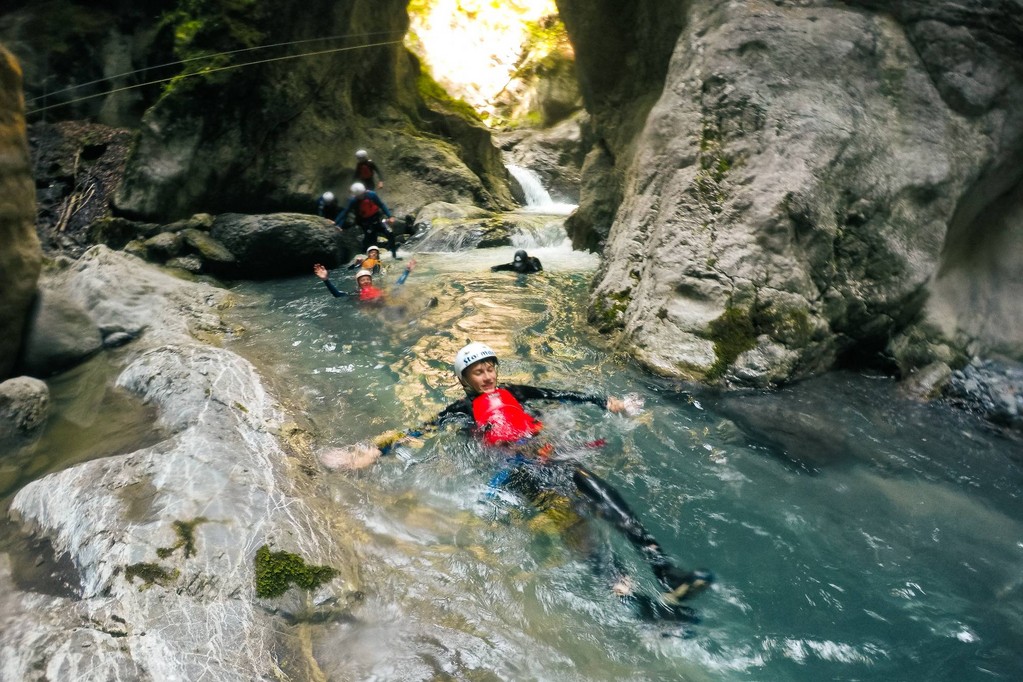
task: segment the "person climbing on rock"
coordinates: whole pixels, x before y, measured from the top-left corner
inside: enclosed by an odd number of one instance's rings
[[[313,269],[314,274],[323,281],[327,288],[334,297],[353,297],[362,302],[383,302],[386,296],[384,291],[373,285],[373,273],[370,269],[362,268],[355,275],[357,289],[354,293],[341,291],[330,281],[328,269],[321,264],[314,264]],[[413,258],[406,266],[401,275],[396,281],[395,286],[400,286],[405,282],[417,262]]]
[[[495,272],[500,271],[512,271],[522,274],[541,272],[543,268],[539,259],[528,255],[526,251],[521,249],[516,251],[512,262],[493,266],[491,267],[491,271]]]
[[[559,527],[568,544],[581,551],[610,579],[612,591],[643,618],[691,620],[692,612],[678,603],[709,587],[714,578],[707,570],[681,571],[665,553],[659,542],[647,531],[618,492],[605,481],[578,462],[557,456],[554,446],[544,435],[542,421],[521,404],[533,401],[591,403],[614,413],[636,414],[642,407],[637,398],[618,398],[524,385],[498,384],[498,360],[495,352],[484,343],[470,343],[457,352],[453,370],[467,396],[443,409],[438,416],[419,429],[408,432],[391,431],[375,439],[375,443],[328,451],[321,455],[321,462],[332,468],[364,468],[396,446],[453,421],[471,427],[484,443],[501,451],[505,465],[493,478],[490,485],[507,489],[520,496],[540,512],[549,516]],[[658,599],[635,592],[634,583],[618,562],[596,540],[589,519],[594,515],[607,521],[622,533],[647,563],[665,592]]]
[[[355,153],[356,159],[356,164],[353,171],[353,180],[362,183],[368,188],[382,189],[383,185],[382,172],[376,163],[370,159],[366,150],[360,149]]]
[[[319,198],[317,202],[317,214],[330,220],[334,220],[337,216],[340,210],[339,202],[333,192],[325,191]]]
[[[397,247],[395,233],[387,227],[393,220],[389,209],[375,192],[367,189],[364,184],[357,182],[350,187],[351,196],[348,202],[335,219],[335,224],[344,231],[347,218],[350,213],[354,215],[355,224],[363,230],[362,248],[366,249],[377,243],[378,236],[382,235],[387,238],[387,247],[395,260],[400,260],[397,254]]]

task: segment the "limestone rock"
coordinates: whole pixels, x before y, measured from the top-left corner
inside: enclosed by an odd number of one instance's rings
[[[339,232],[332,222],[323,218],[301,214],[244,215],[228,213],[217,216],[209,236],[222,244],[235,257],[234,275],[256,279],[309,273],[313,263],[321,263],[331,269],[355,254],[343,257]]]
[[[117,330],[146,330],[133,343],[110,357],[124,363],[116,384],[157,409],[164,440],[140,451],[76,465],[24,485],[11,503],[13,518],[23,531],[48,540],[55,555],[70,558],[74,594],[59,597],[27,592],[12,580],[7,555],[0,555],[0,602],[5,616],[0,641],[5,679],[61,679],[264,679],[269,665],[277,677],[311,679],[309,655],[290,634],[281,635],[284,612],[312,623],[343,615],[360,593],[356,559],[330,531],[337,521],[326,517],[309,478],[296,473],[298,454],[286,454],[277,438],[288,423],[280,407],[265,391],[254,368],[240,356],[196,342],[198,330],[225,329],[217,313],[230,300],[226,291],[172,277],[134,258],[98,245],[57,275],[68,294],[107,334]],[[260,599],[255,593],[253,556],[262,545],[297,553],[308,562],[335,568],[338,576],[317,591],[311,603],[294,589],[277,600]]]
[[[48,417],[49,411],[49,389],[42,380],[22,376],[13,378],[0,383],[0,443],[28,440],[36,436]]]
[[[558,4],[577,51],[577,66],[597,139],[584,167],[579,209],[567,223],[576,245],[606,244],[591,303],[591,317],[603,324],[610,320],[649,367],[670,375],[740,384],[782,383],[827,370],[841,359],[884,366],[896,363],[904,374],[928,363],[962,357],[967,345],[1023,357],[1023,295],[1018,278],[1023,242],[1018,226],[1023,212],[1023,63],[1018,2],[995,6],[981,2],[922,2],[870,3],[689,3],[641,2],[628,10],[635,21],[618,31],[607,31],[617,18],[609,3],[585,4],[567,0]],[[615,63],[616,44],[635,40],[641,28],[650,32],[639,62]],[[749,322],[744,338],[731,339],[719,332],[740,316]],[[716,352],[680,357],[676,349],[710,340]],[[775,352],[743,355],[763,338]],[[735,342],[741,351],[720,353]],[[890,347],[891,339],[913,340]]]
[[[48,278],[42,280],[37,304],[29,324],[20,365],[23,372],[36,377],[47,377],[66,370],[90,357],[103,347],[102,337],[97,326],[80,304],[73,299],[59,284],[52,287]]]
[[[0,46],[0,246],[0,354],[0,381],[10,376],[18,355],[24,328],[36,293],[36,283],[41,267],[42,255],[39,241],[34,227],[35,207],[33,184],[26,135],[22,86],[22,74],[19,64],[7,50]]]

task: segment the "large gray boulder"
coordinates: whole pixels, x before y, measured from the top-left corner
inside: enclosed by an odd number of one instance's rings
[[[35,377],[45,378],[69,369],[93,355],[103,347],[103,339],[100,331],[80,304],[70,297],[70,292],[64,289],[66,278],[60,277],[51,281],[49,277],[44,277],[41,281],[36,305],[30,318],[19,368],[22,372]]]
[[[0,447],[22,444],[38,436],[49,414],[50,401],[48,388],[45,382],[34,378],[22,376],[0,382]]]
[[[35,210],[34,191],[26,134],[20,67],[12,55],[0,45],[0,381],[10,376],[20,349],[25,322],[35,295],[36,283],[41,267],[42,253],[34,225]]]
[[[304,214],[290,214],[248,215],[228,213],[216,217],[209,235],[233,255],[235,261],[230,268],[229,274],[245,278],[257,279],[310,273],[313,263],[321,263],[330,269],[354,256],[343,245],[341,233],[330,220]]]
[[[318,499],[314,478],[298,473],[314,464],[300,439],[289,439],[285,412],[264,389],[253,367],[235,353],[201,343],[229,332],[219,314],[231,301],[226,291],[174,278],[130,256],[96,246],[62,276],[99,328],[146,329],[146,333],[111,357],[122,367],[117,385],[157,409],[163,441],[136,452],[80,464],[29,483],[14,498],[10,509],[17,526],[52,545],[53,556],[66,556],[69,584],[63,589],[31,591],[13,578],[12,559],[0,553],[0,602],[5,616],[0,626],[0,655],[5,680],[82,679],[223,680],[314,679],[315,669],[310,652],[280,618],[329,621],[359,597],[356,561],[333,531],[343,532]],[[298,554],[306,563],[336,568],[336,576],[311,593],[294,588],[273,599],[257,596],[254,561],[262,545]]]
[[[858,3],[862,7],[813,2],[739,3],[641,3],[629,10],[641,25],[652,16],[663,17],[631,82],[615,86],[615,66],[592,52],[608,49],[599,26],[610,21],[565,0],[558,2],[577,49],[581,77],[600,141],[584,174],[579,239],[600,242],[602,220],[609,224],[603,261],[591,300],[591,317],[602,329],[618,330],[640,360],[658,373],[735,384],[772,385],[823,371],[840,362],[889,363],[905,374],[934,362],[961,363],[965,352],[995,348],[1012,356],[1023,355],[1023,285],[1017,276],[1023,251],[1023,52],[1023,3],[936,2]],[[620,186],[621,202],[598,211],[586,187],[603,185],[607,196]],[[673,26],[672,52],[662,49]],[[585,178],[596,170],[604,181]]]

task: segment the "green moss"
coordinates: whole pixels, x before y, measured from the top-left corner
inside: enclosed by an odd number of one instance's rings
[[[155,563],[140,562],[126,567],[124,572],[127,580],[131,583],[135,578],[139,578],[145,585],[150,585],[155,583],[163,585],[177,578],[179,574],[178,570],[169,571]]]
[[[608,331],[620,326],[622,317],[631,301],[631,288],[626,290],[597,297],[592,306],[590,316],[591,321],[595,323],[601,331]]]
[[[256,594],[260,597],[269,598],[282,595],[293,585],[306,589],[313,589],[329,581],[337,575],[337,571],[329,566],[308,566],[299,555],[288,552],[272,552],[266,544],[257,550],[254,560],[255,568]]]
[[[268,3],[261,3],[257,0],[181,0],[174,9],[161,16],[161,25],[174,35],[174,52],[183,64],[182,71],[164,86],[163,97],[170,95],[224,82],[230,77],[216,71],[238,61],[227,52],[255,47],[266,42],[266,32],[260,28],[273,10]]]
[[[177,543],[171,547],[157,548],[157,555],[161,558],[167,558],[179,549],[183,549],[185,558],[192,557],[195,553],[195,546],[194,531],[197,526],[208,521],[206,517],[198,517],[190,521],[183,521],[177,520],[173,522],[173,527],[179,539]]]
[[[756,344],[756,330],[748,310],[728,307],[721,316],[711,322],[709,326],[710,338],[714,342],[716,358],[715,362],[707,373],[707,377],[712,379],[720,377],[742,352],[754,348]]]
[[[475,110],[463,100],[454,98],[424,70],[421,70],[417,80],[417,88],[421,97],[428,105],[432,104],[449,113],[457,115],[469,121],[479,123],[480,119]]]

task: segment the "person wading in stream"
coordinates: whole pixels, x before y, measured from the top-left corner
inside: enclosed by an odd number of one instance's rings
[[[456,354],[453,369],[467,396],[447,407],[422,428],[407,433],[389,432],[377,438],[373,444],[332,451],[320,457],[324,464],[335,468],[363,468],[397,445],[452,421],[470,425],[486,445],[499,449],[505,455],[505,467],[490,481],[492,486],[506,488],[519,495],[556,524],[570,546],[587,554],[596,569],[610,578],[613,592],[645,619],[692,620],[691,610],[678,604],[708,587],[714,579],[707,570],[681,571],[665,553],[656,539],[647,531],[617,491],[605,481],[577,461],[555,457],[554,447],[543,435],[543,423],[523,408],[522,402],[541,401],[592,403],[613,413],[635,413],[641,407],[633,400],[522,385],[498,385],[498,361],[495,352],[483,343],[469,343]],[[597,542],[588,519],[593,515],[606,520],[625,536],[649,566],[665,592],[657,599],[635,592],[633,581],[614,557]]]

